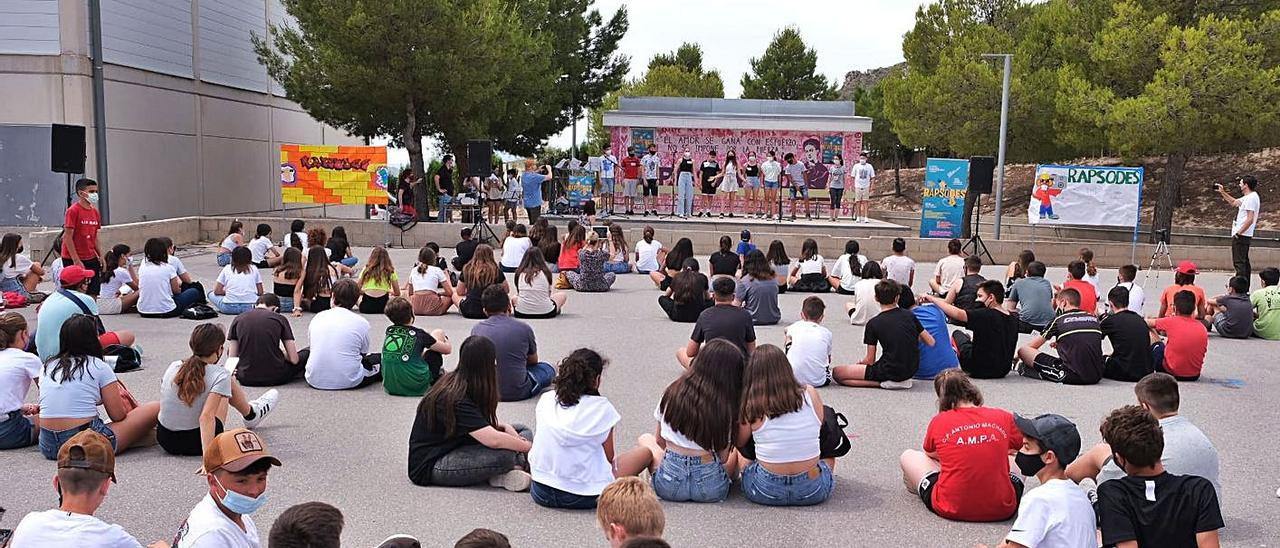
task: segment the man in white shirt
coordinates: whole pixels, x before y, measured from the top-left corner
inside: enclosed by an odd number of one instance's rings
[[[964,259],[961,255],[962,243],[957,239],[953,239],[948,242],[948,249],[949,255],[939,260],[936,265],[933,278],[929,282],[931,290],[936,295],[945,297],[956,281],[965,275]]]
[[[250,516],[266,503],[267,476],[271,466],[281,466],[281,462],[269,453],[263,440],[254,432],[244,428],[240,428],[218,434],[205,449],[202,470],[208,485],[208,491],[192,510],[175,535],[174,548],[261,548],[260,538],[254,522]]]
[[[140,548],[141,544],[118,525],[103,522],[93,515],[106,499],[111,485],[117,481],[114,475],[114,453],[110,441],[103,435],[92,430],[85,430],[71,438],[59,449],[54,487],[59,493],[60,503],[57,509],[33,512],[24,517],[15,530],[11,542],[11,548],[39,548],[57,546],[87,546],[111,548]],[[159,542],[151,546],[169,546]]]
[[[1129,293],[1129,303],[1126,308],[1135,312],[1141,316],[1145,301],[1145,294],[1142,286],[1135,283],[1135,280],[1138,269],[1137,265],[1130,265],[1121,266],[1118,270],[1117,282],[1116,286],[1128,289]],[[1110,304],[1106,303],[1107,312],[1110,312]]]
[[[854,183],[854,215],[857,222],[866,223],[868,218],[870,191],[875,172],[874,167],[867,163],[865,156],[860,155],[858,163],[851,170]]]
[[[1249,257],[1249,250],[1260,210],[1260,198],[1256,192],[1257,180],[1253,175],[1240,177],[1237,184],[1243,195],[1239,198],[1235,198],[1230,195],[1221,184],[1215,185],[1216,189],[1227,202],[1239,209],[1232,226],[1232,258],[1235,274],[1248,280],[1251,275],[1251,267]]]
[[[369,353],[369,322],[351,309],[356,305],[360,292],[358,284],[353,279],[343,279],[333,285],[332,292],[333,308],[317,313],[308,327],[310,344],[305,375],[308,384],[314,388],[325,390],[340,390],[360,388],[381,382],[382,376],[380,369],[381,353]]]

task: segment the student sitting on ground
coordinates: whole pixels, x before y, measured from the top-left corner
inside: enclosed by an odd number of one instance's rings
[[[507,273],[513,272],[517,269],[527,250],[533,246],[527,235],[527,228],[522,224],[516,224],[513,228],[511,235],[504,239],[502,243],[502,251],[501,268],[502,272]]]
[[[754,249],[746,254],[742,275],[735,288],[735,303],[747,310],[755,325],[775,325],[781,320],[781,314],[778,304],[779,288],[766,257],[761,251]]]
[[[276,295],[280,303],[279,310],[283,313],[290,313],[296,310],[301,314],[301,309],[298,302],[303,292],[304,265],[302,259],[302,252],[294,248],[290,248],[285,251],[281,264],[275,268],[272,274],[272,285],[273,289],[270,293]]]
[[[978,285],[987,280],[980,273],[983,264],[981,258],[976,255],[972,255],[963,259],[963,276],[957,277],[945,290],[944,296],[949,303],[966,310],[977,308],[975,303]]]
[[[627,255],[629,249],[626,238],[621,226],[615,223],[609,224],[607,244],[608,260],[604,265],[605,271],[617,274],[627,274],[632,272],[632,267]]]
[[[773,506],[807,506],[820,504],[830,497],[834,487],[832,471],[834,458],[820,459],[819,433],[823,419],[824,410],[821,398],[813,386],[796,383],[785,353],[776,346],[765,344],[752,353],[744,374],[741,413],[735,439],[736,445],[740,448],[753,440],[756,459],[747,461],[742,471],[742,490],[748,500],[758,504]]]
[[[129,255],[131,251],[130,247],[124,244],[116,244],[106,254],[104,260],[106,267],[100,277],[101,283],[100,294],[97,302],[100,315],[114,315],[135,311],[139,297],[137,279],[137,269],[130,261]]]
[[[611,547],[617,548],[629,539],[637,537],[662,537],[665,527],[665,514],[656,494],[646,482],[636,477],[622,477],[615,480],[603,489],[598,499],[596,510],[597,521]]]
[[[1169,473],[1203,477],[1211,483],[1221,499],[1220,467],[1219,453],[1207,436],[1186,417],[1179,414],[1180,400],[1178,382],[1170,375],[1163,373],[1152,373],[1135,384],[1134,390],[1138,404],[1159,421],[1163,441],[1162,464]],[[1096,445],[1071,464],[1067,469],[1068,476],[1078,483],[1088,479],[1095,479],[1098,485],[1127,475],[1113,459],[1114,452],[1108,444],[1104,442]]]
[[[281,466],[281,462],[268,451],[266,443],[257,433],[241,428],[222,433],[213,439],[203,456],[202,473],[207,481],[207,491],[204,497],[194,506],[174,537],[174,547],[232,546],[239,547],[260,545],[260,536],[251,515],[267,503],[268,472],[272,466]]]
[[[23,316],[16,312],[0,313],[0,417],[0,450],[28,447],[37,443],[39,432],[39,408],[34,404],[24,403],[34,380],[40,377],[42,366],[38,357],[23,350],[30,339],[27,322]]]
[[[240,359],[234,373],[242,386],[275,386],[288,383],[303,376],[309,352],[298,352],[291,325],[287,319],[279,313],[279,298],[273,294],[265,294],[259,298],[255,308],[237,316],[232,322],[228,330],[228,356]]]
[[[1029,491],[1020,501],[1016,520],[999,548],[1058,547],[1077,547],[1096,546],[1096,518],[1092,504],[1083,491],[1066,477],[1065,467],[1075,459],[1079,452],[1081,441],[1075,425],[1061,415],[1045,414],[1032,419],[1014,417],[1023,437],[1023,446],[1015,456],[1015,462],[1024,476],[1038,478],[1040,486]]]
[[[580,292],[607,292],[616,280],[616,274],[605,270],[604,266],[608,258],[608,252],[601,247],[603,242],[593,230],[587,237],[586,244],[578,253],[579,263],[577,270],[571,270],[564,273],[573,289]]]
[[[470,261],[474,254],[476,248],[483,243],[478,240],[473,239],[473,231],[470,227],[461,229],[460,234],[461,240],[455,246],[455,255],[451,263],[454,269],[461,272]]]
[[[346,232],[344,227],[340,225],[333,228],[326,246],[331,262],[336,262],[350,269],[358,264],[358,260],[352,252]]]
[[[294,505],[282,512],[272,525],[268,537],[268,545],[272,548],[339,548],[344,521],[344,517],[339,509],[326,503],[313,501]]]
[[[854,298],[845,304],[845,310],[851,325],[866,325],[881,309],[875,299],[875,287],[885,277],[879,263],[873,261],[864,262],[859,281],[854,284]]]
[[[692,323],[697,321],[702,312],[713,304],[708,294],[709,284],[707,277],[699,272],[698,261],[690,256],[683,264],[681,271],[673,276],[665,295],[659,296],[658,303],[671,321],[683,323]]]
[[[892,243],[892,254],[884,258],[881,262],[881,266],[884,271],[886,278],[891,279],[909,287],[914,284],[915,266],[915,261],[906,254],[906,241],[901,238],[895,238]]]
[[[383,247],[373,247],[367,264],[361,271],[359,278],[361,293],[359,308],[361,314],[382,314],[389,298],[400,296],[399,285],[399,279],[389,255]]]
[[[737,476],[737,459],[732,447],[740,413],[740,403],[746,357],[739,348],[725,340],[711,340],[684,373],[666,388],[654,413],[658,426],[657,433],[640,435],[639,444],[652,452],[653,460],[650,470],[654,490],[661,499],[674,502],[720,502],[727,498],[732,478]]]
[[[1254,332],[1255,336],[1270,340],[1280,340],[1280,269],[1269,267],[1262,270],[1259,275],[1263,287],[1250,295],[1250,299],[1254,309]]]
[[[218,363],[223,355],[226,339],[222,326],[212,323],[204,323],[196,326],[188,342],[193,354],[186,359],[172,362],[162,377],[157,433],[157,441],[164,450],[172,455],[201,456],[215,436],[223,432],[229,407],[234,407],[244,418],[246,428],[255,428],[277,404],[280,395],[276,389],[269,390],[256,400],[249,401],[245,392],[227,369]]]
[[[911,312],[923,328],[934,340],[934,344],[927,344],[923,341],[916,342],[919,352],[919,366],[912,378],[920,380],[931,380],[947,369],[959,367],[959,359],[953,346],[946,343],[950,336],[945,313],[936,305],[919,303],[910,289],[902,286],[898,306]]]
[[[169,318],[181,316],[182,312],[201,301],[204,297],[202,291],[193,287],[183,289],[183,283],[177,269],[169,260],[169,247],[164,238],[149,238],[144,245],[145,260],[138,270],[139,280],[139,301],[137,307],[141,316],[147,318]]]
[[[1086,280],[1087,272],[1087,264],[1078,260],[1070,262],[1067,268],[1068,278],[1060,288],[1065,289],[1074,289],[1080,294],[1080,309],[1090,314],[1097,314],[1097,291],[1092,283]]]
[[[1034,252],[1028,249],[1025,249],[1019,253],[1018,258],[1007,266],[1005,277],[1007,285],[1011,287],[1016,281],[1025,277],[1028,265],[1036,260]]]
[[[703,311],[699,316],[688,343],[676,352],[677,359],[682,366],[688,368],[693,358],[697,356],[702,344],[713,339],[722,338],[734,344],[748,356],[754,348],[756,336],[752,319],[747,311],[733,304],[736,283],[731,278],[719,278],[712,284],[713,290],[714,305]]]
[[[223,314],[234,315],[242,313],[254,307],[259,296],[263,294],[263,286],[258,269],[251,262],[251,253],[248,248],[240,247],[232,251],[232,263],[224,267],[218,277],[213,290],[206,296],[211,305]]]
[[[759,248],[755,244],[751,242],[752,236],[750,230],[743,230],[740,234],[740,240],[735,249],[736,254],[744,258],[751,251],[758,249]]]
[[[944,518],[957,521],[978,522],[1006,521],[1015,515],[1024,488],[1021,476],[1010,472],[1009,456],[1023,446],[1023,437],[1009,411],[983,406],[982,394],[965,373],[958,370],[948,370],[934,379],[934,386],[938,399],[939,413],[930,421],[923,444],[923,451],[907,450],[899,458],[907,490],[919,496],[927,509]]]
[[[465,318],[472,319],[486,319],[482,297],[486,289],[491,286],[496,285],[509,292],[508,283],[495,260],[492,247],[482,244],[477,247],[472,259],[463,270],[453,296],[454,303]]]
[[[305,368],[305,378],[311,387],[324,390],[342,390],[362,388],[381,381],[381,354],[369,354],[369,321],[352,310],[359,297],[359,287],[353,279],[343,279],[333,285],[333,307],[315,315],[308,327],[308,338],[311,343]]]
[[[95,321],[91,316],[75,315],[63,323],[59,334],[60,352],[45,363],[38,380],[39,392],[40,429],[39,442],[41,452],[49,461],[57,458],[60,447],[76,434],[84,430],[92,430],[107,437],[114,451],[118,454],[143,441],[155,429],[160,402],[149,402],[129,409],[122,395],[123,385],[119,382],[111,366],[104,361]],[[106,424],[99,416],[98,405],[103,407],[112,422]],[[63,270],[71,270],[74,265]]]
[[[510,316],[511,304],[507,291],[502,286],[492,285],[484,291],[483,306],[487,318],[473,326],[471,335],[486,337],[496,345],[498,360],[497,386],[501,401],[519,401],[532,398],[551,385],[556,373],[554,366],[539,360],[537,343],[533,329],[527,324]]]
[[[305,222],[301,219],[294,219],[290,225],[290,232],[286,234],[281,243],[281,248],[294,247],[303,250],[309,249],[310,245],[308,239],[305,227]]]
[[[788,281],[789,290],[800,292],[808,292],[825,293],[831,290],[824,259],[818,252],[818,247],[816,241],[810,237],[803,241],[800,261],[792,269]]]
[[[549,270],[554,274],[559,274],[559,269],[557,263],[561,247],[558,234],[558,227],[547,225],[544,229],[542,238],[533,246],[541,252]],[[540,219],[540,222],[546,224],[546,219]]]
[[[1205,301],[1212,312],[1212,325],[1222,337],[1244,339],[1253,335],[1253,305],[1248,294],[1249,284],[1248,279],[1234,275],[1228,282],[1228,293]]]
[[[930,333],[926,331],[912,312],[899,306],[899,302],[903,287],[892,280],[886,279],[876,284],[875,295],[881,311],[866,324],[863,341],[866,346],[866,354],[863,360],[855,364],[832,367],[832,378],[840,384],[857,387],[876,387],[893,390],[908,389],[912,386],[912,378],[918,370],[920,362],[919,342],[932,347],[936,342]],[[882,347],[881,357],[876,358],[877,347]]]
[[[1103,335],[1110,341],[1113,352],[1104,359],[1103,378],[1128,382],[1137,382],[1154,371],[1154,357],[1163,356],[1164,346],[1159,337],[1148,326],[1144,318],[1134,311],[1129,309],[1128,299],[1131,294],[1125,287],[1118,285],[1108,292],[1108,308],[1112,311],[1100,317],[1100,328]]]
[[[38,297],[33,297],[38,294],[36,289],[44,274],[42,265],[35,263],[25,255],[20,235],[12,233],[7,233],[0,240],[0,293],[15,292],[33,301],[43,298],[43,293]],[[108,271],[116,265],[107,262],[104,266],[104,272]]]
[[[801,308],[801,319],[787,327],[784,332],[786,356],[792,368],[796,381],[803,385],[822,387],[830,383],[832,378],[831,362],[832,348],[832,332],[821,324],[825,314],[825,304],[818,296],[808,296],[803,302]]]
[[[790,273],[792,260],[787,255],[784,244],[779,240],[773,240],[770,244],[766,256],[770,265],[774,272],[779,286],[779,293],[785,293],[786,291]]]
[[[1209,314],[1206,304],[1206,297],[1203,289],[1195,284],[1195,279],[1198,271],[1194,262],[1185,259],[1179,263],[1174,274],[1174,283],[1164,289],[1161,295],[1159,309],[1157,317],[1166,317],[1178,314],[1174,306],[1174,299],[1177,293],[1184,290],[1192,292],[1195,298],[1195,308],[1194,319],[1201,321]]]
[[[514,275],[514,286],[518,295],[513,299],[514,317],[524,319],[547,319],[556,317],[561,313],[567,300],[567,293],[553,290],[553,276],[544,259],[543,254],[535,248],[527,251]]]
[[[1134,282],[1138,269],[1136,265],[1131,264],[1122,266],[1118,269],[1116,287],[1124,287],[1129,293],[1129,304],[1127,308],[1142,316],[1142,311],[1145,301],[1145,293],[1143,287]]]
[[[1204,363],[1204,358],[1207,352],[1208,338],[1204,325],[1197,319],[1196,296],[1192,291],[1184,290],[1178,292],[1173,298],[1176,315],[1152,319],[1146,319],[1147,325],[1164,334],[1167,338],[1162,358],[1156,360],[1157,370],[1170,374],[1180,381],[1195,381],[1199,379]]]
[[[231,264],[231,254],[234,249],[245,246],[243,223],[235,219],[230,226],[227,235],[221,243],[217,251],[216,262],[218,266],[223,267]]]
[[[451,353],[451,345],[443,329],[436,329],[429,333],[413,325],[415,319],[411,303],[402,297],[395,297],[385,306],[385,314],[392,324],[386,328],[381,357],[384,390],[390,395],[421,397],[442,374],[443,356]]]
[[[1219,546],[1218,530],[1224,527],[1217,496],[1212,484],[1203,477],[1172,474],[1166,471],[1161,461],[1164,444],[1161,427],[1155,418],[1141,407],[1130,405],[1114,410],[1103,422],[1101,428],[1102,437],[1110,447],[1118,466],[1126,472],[1128,476],[1099,484],[1096,505],[1103,546]]]
[[[979,285],[976,302],[981,308],[966,310],[958,308],[937,297],[925,295],[920,302],[928,301],[942,309],[946,316],[953,321],[964,322],[972,335],[957,329],[950,335],[957,352],[961,368],[972,377],[981,379],[1002,378],[1010,372],[1009,365],[1015,356],[1018,337],[1018,317],[1002,306],[1004,294],[1003,287],[997,280],[988,280]]]
[[[252,260],[255,265],[260,268],[271,268],[279,264],[282,256],[282,251],[274,246],[270,238],[272,231],[271,225],[265,223],[261,223],[256,226],[255,237],[246,245],[252,253]]]
[[[861,280],[861,273],[864,265],[868,263],[867,258],[859,253],[861,245],[855,240],[848,240],[845,245],[845,253],[836,260],[830,273],[829,282],[832,288],[838,293],[845,295],[854,295],[857,282]]]
[[[1043,332],[1056,315],[1053,304],[1053,300],[1055,292],[1052,284],[1044,277],[1046,270],[1044,263],[1032,260],[1026,267],[1026,276],[1015,281],[1009,289],[1008,297],[1005,301],[1005,310],[1012,313],[1016,312],[1019,333]]]
[[[567,234],[561,246],[560,254],[557,261],[560,272],[564,272],[577,271],[580,265],[580,253],[586,245],[587,241],[587,230],[581,224],[568,228]]]
[[[1075,289],[1065,288],[1058,293],[1055,302],[1056,308],[1062,311],[1044,331],[1027,344],[1018,349],[1019,362],[1016,372],[1025,377],[1065,384],[1084,385],[1096,384],[1102,377],[1104,362],[1101,343],[1102,335],[1098,320],[1092,313],[1079,309],[1081,297]],[[1057,351],[1057,356],[1041,351],[1040,347],[1050,340],[1054,340],[1052,345]]]
[[[321,248],[311,248],[307,252],[302,281],[302,289],[299,301],[293,312],[293,317],[301,317],[304,310],[314,313],[318,313],[329,309],[332,305],[332,287],[341,278],[336,266],[328,261],[325,250]]]
[[[486,337],[472,335],[462,342],[456,369],[447,373],[434,384],[418,405],[409,439],[408,476],[415,485],[466,486],[484,483],[514,491],[526,490],[530,484],[531,475],[517,467],[518,456],[530,452],[532,432],[523,426],[500,423],[495,415],[498,403],[496,361],[496,352],[493,342]]]
[[[583,348],[574,351],[560,363],[555,380],[555,391],[544,394],[536,405],[536,434],[528,458],[532,480],[530,493],[535,503],[548,508],[587,509],[595,508],[601,492],[617,477],[634,476],[647,469],[652,459],[651,451],[643,447],[636,447],[622,454],[615,454],[614,430],[621,417],[609,400],[598,393],[607,361],[595,351]]]
[[[411,305],[413,314],[425,316],[440,316],[446,314],[453,304],[454,290],[448,274],[436,265],[437,254],[431,249],[425,246],[419,250],[417,263],[411,271],[410,276],[404,287]]]
[[[936,295],[945,297],[957,281],[967,272],[965,258],[961,255],[962,249],[961,240],[952,238],[948,243],[948,255],[938,260],[936,264],[933,278],[929,280],[930,290]]]
[[[650,226],[645,226],[642,232],[642,239],[636,242],[634,250],[636,273],[651,275],[660,270],[662,265],[661,261],[665,258],[666,252],[661,242],[654,239],[654,229]]]
[[[59,274],[59,285],[61,289],[50,295],[42,304],[37,312],[35,334],[36,350],[42,362],[47,362],[61,351],[60,335],[63,325],[75,315],[88,314],[96,318],[99,310],[94,299],[86,294],[95,273],[74,264],[63,268]],[[102,348],[113,345],[131,346],[135,341],[133,332],[121,330],[95,334]]]
[[[725,235],[720,237],[719,242],[719,249],[709,257],[709,263],[712,277],[723,276],[736,277],[738,272],[742,265],[742,257],[733,251],[732,247],[733,243],[729,236]]]

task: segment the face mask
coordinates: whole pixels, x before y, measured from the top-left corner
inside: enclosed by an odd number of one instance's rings
[[[242,515],[251,515],[266,504],[268,498],[265,492],[260,495],[256,498],[252,498],[238,493],[225,488],[215,476],[215,483],[224,490],[225,494],[220,501],[224,507],[231,512]]]
[[[1042,454],[1029,454],[1018,452],[1015,456],[1015,462],[1021,474],[1028,477],[1034,476],[1046,466],[1042,459]]]
[[[90,192],[92,193],[87,193],[86,198],[88,202],[92,205],[97,205],[99,202],[99,195],[95,192]]]
[[[691,153],[687,152],[684,153],[684,158],[687,159],[691,158]]]

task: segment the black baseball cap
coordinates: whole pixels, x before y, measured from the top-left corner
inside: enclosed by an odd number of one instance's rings
[[[740,238],[745,241],[749,241],[751,238],[751,232],[748,230],[742,230],[740,234]]]
[[[1054,414],[1042,414],[1033,419],[1029,419],[1015,414],[1015,421],[1018,427],[1025,436],[1036,439],[1043,451],[1053,451],[1064,468],[1078,457],[1081,446],[1081,439],[1076,425],[1063,416]]]

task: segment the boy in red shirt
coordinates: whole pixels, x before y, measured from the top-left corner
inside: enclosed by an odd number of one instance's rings
[[[85,294],[95,297],[100,293],[100,280],[103,267],[101,261],[102,253],[97,240],[97,235],[101,222],[101,216],[97,207],[99,198],[97,181],[86,178],[76,180],[75,191],[78,200],[67,209],[65,214],[63,243],[60,252],[63,266],[79,265],[95,274]]]
[[[635,148],[629,148],[627,156],[621,161],[621,165],[623,172],[624,185],[623,194],[623,201],[625,205],[625,210],[627,215],[634,215],[633,208],[640,176],[641,161],[637,157],[637,152]]]
[[[1067,269],[1068,271],[1069,279],[1063,284],[1062,289],[1074,289],[1080,294],[1080,309],[1091,314],[1096,314],[1097,310],[1097,292],[1093,285],[1085,280],[1087,269],[1087,265],[1083,261],[1078,260],[1070,262]]]
[[[1195,381],[1199,378],[1203,365],[1208,343],[1208,333],[1204,325],[1196,319],[1197,308],[1195,293],[1183,289],[1175,294],[1173,300],[1175,315],[1154,319],[1147,319],[1147,324],[1158,331],[1165,333],[1167,337],[1163,354],[1163,364],[1157,362],[1157,370],[1170,374],[1180,381]]]

